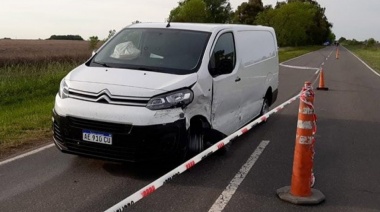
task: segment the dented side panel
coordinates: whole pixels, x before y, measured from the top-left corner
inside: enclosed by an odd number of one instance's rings
[[[212,78],[213,89],[212,106],[212,111],[211,118],[212,128],[221,132],[224,134],[228,135],[235,131],[241,124],[242,117],[241,110],[241,106],[242,98],[237,79],[239,78],[239,73],[238,73],[241,60],[237,59],[234,69],[230,74],[226,74],[222,75]],[[219,37],[226,33],[237,33],[231,29],[227,29],[219,32],[217,37],[214,40],[213,45],[216,44]],[[236,50],[236,41],[235,43],[235,52]]]
[[[192,88],[192,89],[194,93],[194,99],[192,103],[187,107],[184,110],[185,115],[186,119],[186,128],[188,129],[190,126],[190,120],[195,116],[202,116],[207,119],[208,122],[211,123],[210,121],[211,107],[211,98],[212,100],[211,86],[202,87],[197,82]]]

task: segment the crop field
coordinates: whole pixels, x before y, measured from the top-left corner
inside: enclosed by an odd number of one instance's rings
[[[57,62],[82,62],[87,59],[91,54],[88,41],[71,41],[49,40],[0,40],[0,67],[16,65],[38,65],[42,63]]]
[[[52,141],[51,122],[51,115],[54,104],[54,99],[59,87],[60,81],[67,73],[80,64],[86,61],[91,56],[91,52],[88,41],[66,41],[44,40],[0,40],[0,159],[21,151]],[[324,47],[319,46],[317,47],[301,47],[280,49],[280,60],[283,61]]]

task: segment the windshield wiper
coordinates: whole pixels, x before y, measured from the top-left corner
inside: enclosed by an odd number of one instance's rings
[[[138,69],[136,70],[150,71],[158,71],[155,69],[144,67],[139,67],[135,69]]]
[[[104,67],[112,67],[106,63],[104,63],[93,61],[93,63],[100,65]]]

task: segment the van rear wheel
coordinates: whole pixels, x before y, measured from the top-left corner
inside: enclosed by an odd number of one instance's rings
[[[269,102],[267,98],[264,98],[262,108],[260,113],[260,117],[261,116],[269,112],[269,106],[270,108],[269,103]],[[266,122],[266,121],[267,120],[263,121]]]

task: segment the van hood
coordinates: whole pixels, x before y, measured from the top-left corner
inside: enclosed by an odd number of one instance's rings
[[[178,75],[163,73],[137,70],[113,68],[93,67],[88,67],[85,65],[81,65],[68,74],[66,78],[67,83],[71,89],[79,90],[82,91],[98,93],[106,89],[111,93],[115,95],[145,97],[151,97],[166,92],[191,86],[197,81],[197,74],[195,73],[187,75]]]

